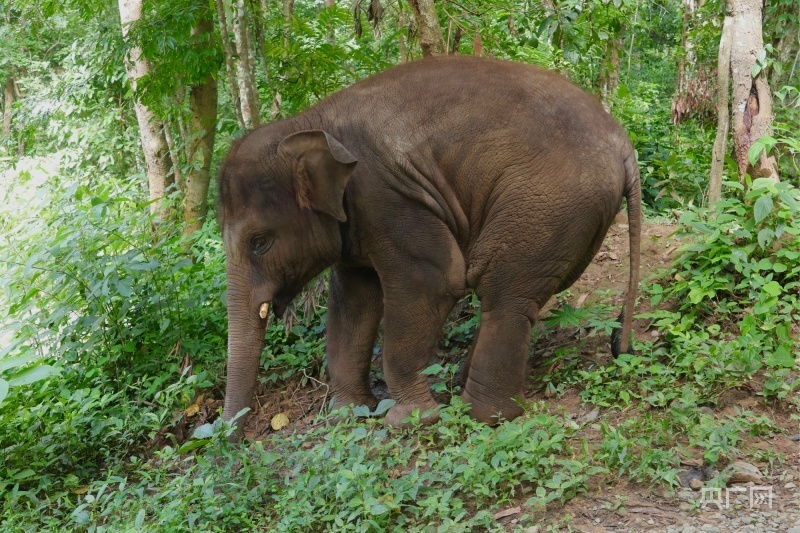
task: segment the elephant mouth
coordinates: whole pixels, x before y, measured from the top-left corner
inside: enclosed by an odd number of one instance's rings
[[[273,298],[271,307],[276,318],[282,318],[286,310],[300,291],[282,291]]]

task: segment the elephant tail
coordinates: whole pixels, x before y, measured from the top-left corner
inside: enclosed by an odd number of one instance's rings
[[[630,337],[632,329],[632,322],[637,296],[639,276],[642,214],[641,203],[641,185],[639,169],[633,150],[624,162],[626,178],[625,195],[627,203],[628,225],[630,257],[630,267],[628,288],[624,305],[618,320],[622,324],[621,332],[617,328],[612,334],[612,353],[615,357],[621,353],[627,353],[629,349]]]

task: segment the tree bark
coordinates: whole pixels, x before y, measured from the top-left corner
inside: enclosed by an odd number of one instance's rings
[[[163,199],[167,189],[175,181],[172,172],[169,148],[163,130],[163,124],[148,107],[143,104],[137,95],[134,103],[140,134],[149,186],[150,204],[151,213],[159,215],[162,223],[169,218],[168,208]],[[134,46],[129,51],[125,62],[127,75],[135,94],[138,80],[150,72],[149,62],[143,57],[140,47]],[[119,7],[123,39],[128,42],[130,25],[141,18],[142,8],[142,0],[119,0]]]
[[[400,62],[404,63],[408,61],[408,57],[406,41],[406,37],[408,33],[408,26],[406,18],[401,6],[398,3],[398,15],[397,24],[398,30],[402,29],[405,31],[398,31],[397,33],[399,53],[400,55]]]
[[[249,128],[254,128],[260,125],[259,107],[260,107],[254,72],[254,65],[252,49],[247,20],[247,15],[244,0],[236,0],[235,9],[235,14],[233,18],[233,31],[236,42],[238,70],[239,91],[241,96],[242,114],[245,126]]]
[[[440,55],[446,52],[443,32],[439,22],[438,13],[433,0],[408,0],[414,14],[418,30],[420,46],[425,57],[435,55]]]
[[[6,77],[4,88],[4,99],[3,122],[3,135],[10,135],[12,116],[12,107],[16,99],[14,78],[9,73]]]
[[[185,177],[185,193],[183,205],[184,235],[188,235],[201,228],[208,211],[208,194],[217,116],[218,96],[217,83],[211,72],[203,82],[192,86],[190,90],[191,136],[187,141],[187,154],[188,170]],[[214,30],[211,20],[206,19],[199,21],[191,33],[196,37],[197,46],[209,46],[208,41],[203,39],[204,34],[209,34]]]
[[[753,78],[752,69],[756,62],[758,52],[764,49],[762,30],[762,0],[729,0],[733,20],[731,58],[731,63],[733,90],[733,127],[735,152],[739,170],[740,180],[744,181],[745,173],[754,178],[767,177],[778,180],[776,159],[763,152],[754,169],[749,166],[748,152],[753,143],[761,137],[771,135],[772,131],[771,127],[773,118],[771,93],[763,71]]]
[[[713,204],[721,199],[722,179],[727,142],[730,126],[729,98],[730,84],[731,49],[732,17],[726,13],[723,25],[720,41],[718,56],[717,81],[717,101],[716,105],[718,124],[712,155],[712,164],[709,178],[708,203]]]
[[[618,36],[611,36],[607,42],[607,46],[606,57],[602,68],[600,88],[601,90],[601,98],[602,104],[607,111],[611,110],[613,98],[619,83],[620,63],[620,49],[622,46]]]
[[[227,18],[225,13],[224,0],[215,0],[220,34],[223,44],[223,51],[225,62],[229,88],[233,102],[235,114],[240,127],[245,129],[245,122],[242,113],[242,97],[239,91],[239,86],[237,80],[236,66],[234,63],[234,58],[235,52],[230,39]]]

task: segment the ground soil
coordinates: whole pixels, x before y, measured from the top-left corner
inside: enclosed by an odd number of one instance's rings
[[[730,487],[728,508],[710,505],[701,508],[702,492],[687,488],[669,489],[665,486],[647,486],[620,479],[602,479],[585,494],[577,496],[562,506],[552,506],[538,513],[540,532],[548,529],[593,532],[620,531],[719,531],[775,531],[800,533],[800,443],[790,439],[800,433],[800,426],[781,406],[767,405],[753,390],[743,389],[725,392],[714,410],[714,415],[721,418],[744,409],[769,415],[783,430],[772,437],[747,437],[739,447],[745,457],[756,457],[758,450],[771,450],[781,455],[784,461],[773,464],[747,459],[767,475],[761,485],[772,487],[772,509],[764,505],[752,507],[749,502],[750,487],[743,485]],[[628,224],[623,218],[613,225],[594,261],[569,291],[551,300],[540,315],[545,318],[552,308],[568,304],[574,308],[602,302],[621,308],[628,281]],[[289,418],[289,426],[281,431],[305,430],[331,399],[324,376],[314,376],[286,384],[277,389],[258,391],[255,411],[246,421],[246,437],[259,440],[274,432],[270,425],[273,416],[281,412]],[[577,418],[584,416],[595,408],[582,404],[578,390],[568,389],[559,395],[549,395],[539,378],[555,369],[535,362],[546,361],[559,346],[574,343],[581,332],[564,330],[538,340],[532,362],[527,397],[547,401],[555,409]],[[652,279],[669,266],[681,244],[674,224],[644,224],[642,234],[641,279]],[[581,340],[581,356],[586,364],[605,364],[612,361],[607,337],[598,336]],[[509,531],[537,531],[517,520],[532,510],[510,504],[499,522]],[[613,423],[637,414],[635,408],[626,412],[599,410],[598,419]],[[635,320],[635,336],[655,338],[659,335],[646,319]],[[212,416],[220,402],[209,398],[202,403],[199,422]],[[603,440],[600,432],[587,423],[583,436],[591,446]],[[702,465],[702,451],[690,450],[684,461],[686,468]],[[443,350],[438,354],[442,362],[459,362],[466,353]],[[386,396],[385,385],[377,375],[374,380],[375,394]],[[641,298],[636,313],[649,311],[648,299]],[[378,354],[375,366],[381,368]]]

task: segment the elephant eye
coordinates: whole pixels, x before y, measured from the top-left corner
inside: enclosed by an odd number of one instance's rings
[[[250,244],[251,252],[256,255],[262,255],[267,252],[272,245],[275,239],[265,235],[259,235],[252,238]]]

